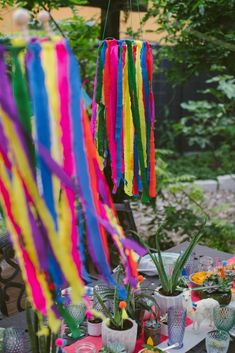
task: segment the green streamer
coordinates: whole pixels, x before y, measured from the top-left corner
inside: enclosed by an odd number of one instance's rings
[[[81,337],[81,332],[77,326],[75,321],[64,307],[64,306],[58,303],[57,304],[57,308],[60,314],[64,319],[65,322],[68,326],[72,334],[72,336],[75,340],[76,339],[80,337]]]
[[[105,144],[107,140],[106,132],[105,119],[105,106],[101,103],[100,102],[98,109],[98,130],[97,134],[98,148],[98,152],[100,156],[104,156],[105,150]]]
[[[24,133],[29,152],[33,166],[35,166],[35,151],[34,146],[31,139],[32,133],[31,121],[32,113],[26,81],[25,76],[22,70],[19,60],[18,56],[21,49],[12,47],[11,49],[13,58],[13,69],[12,80],[14,96],[16,101],[17,109],[19,113],[19,117]]]

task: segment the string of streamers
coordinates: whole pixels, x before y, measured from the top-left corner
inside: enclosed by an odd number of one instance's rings
[[[153,57],[150,44],[147,42],[127,40],[106,40],[101,42],[98,53],[96,77],[95,81],[92,119],[91,126],[93,138],[96,144],[100,159],[100,164],[103,168],[109,164],[111,167],[111,174],[113,185],[113,193],[116,193],[118,189],[123,188],[126,195],[131,196],[135,196],[142,195],[142,202],[148,202],[156,196],[155,154],[154,131],[154,122],[155,118],[154,105],[154,98],[152,86]]]
[[[124,233],[118,222],[109,191],[99,165],[98,156],[91,134],[89,122],[81,96],[81,82],[79,74],[79,65],[66,40],[59,38],[51,40],[36,38],[26,45],[20,40],[10,42],[5,45],[0,43],[0,202],[3,208],[7,226],[22,272],[28,296],[35,310],[48,318],[48,322],[53,331],[59,330],[61,315],[74,333],[78,329],[66,309],[61,292],[62,288],[71,287],[71,300],[75,303],[81,300],[86,301],[84,283],[90,280],[85,264],[86,260],[85,242],[91,258],[97,270],[109,284],[116,285],[111,273],[107,234],[109,234],[120,255],[120,259],[126,270],[126,280],[136,287],[137,267],[134,257],[134,251],[142,255],[143,250],[136,244],[125,238]],[[7,62],[9,55],[13,58],[11,80],[8,72]],[[120,296],[125,296],[123,288],[118,287]]]

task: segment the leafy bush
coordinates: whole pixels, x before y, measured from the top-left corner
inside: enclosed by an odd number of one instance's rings
[[[228,75],[219,75],[207,81],[208,84],[215,84],[215,87],[210,87],[201,93],[209,95],[214,99],[210,100],[190,101],[181,105],[189,114],[182,118],[178,124],[175,124],[176,133],[181,134],[186,137],[189,146],[195,146],[201,149],[209,148],[211,150],[217,149],[222,145],[229,146],[230,149],[235,149],[235,77]]]
[[[184,155],[180,155],[176,153],[171,153],[173,154],[165,159],[168,163],[169,170],[173,175],[178,176],[185,174],[190,174],[194,175],[196,179],[216,179],[218,176],[226,174],[231,174],[235,173],[235,167],[234,163],[235,157],[235,151],[230,151],[230,147],[225,145],[214,151],[205,151],[203,152]]]
[[[162,55],[167,57],[171,61],[172,65],[171,69],[167,70],[172,81],[177,84],[198,73],[208,71],[212,65],[226,66],[226,73],[235,75],[234,57],[235,45],[235,25],[234,20],[235,4],[234,0],[200,0],[196,1],[186,0],[177,1],[171,0],[154,0],[144,20],[154,17],[156,21],[156,27],[155,31],[163,35],[163,42],[168,45],[163,48]]]

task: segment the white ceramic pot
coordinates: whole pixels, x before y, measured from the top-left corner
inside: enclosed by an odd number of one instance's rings
[[[160,309],[160,315],[162,316],[166,314],[170,306],[183,306],[182,301],[182,293],[176,296],[168,296],[162,295],[159,291],[160,287],[156,289],[155,292],[154,296],[157,303]]]
[[[114,330],[108,327],[107,325],[109,324],[109,320],[107,320],[103,321],[102,326],[102,344],[106,346],[110,343],[117,343],[125,347],[127,353],[130,353],[134,352],[137,336],[137,326],[136,322],[130,319],[127,319],[132,322],[132,327],[126,330],[118,331],[119,330]]]
[[[102,321],[98,323],[94,323],[89,321],[87,321],[87,325],[88,335],[96,337],[99,336],[101,336],[102,326]]]

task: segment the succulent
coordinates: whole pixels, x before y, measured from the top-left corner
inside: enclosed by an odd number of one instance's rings
[[[232,282],[230,278],[226,277],[222,278],[220,275],[216,274],[212,274],[211,276],[207,277],[203,284],[204,290],[211,293],[216,292],[228,292],[230,291],[232,286]]]
[[[151,320],[146,321],[145,327],[149,328],[156,329],[161,327],[161,324],[159,322],[154,319],[149,319]]]
[[[101,353],[127,353],[125,347],[122,346],[122,345],[115,343],[110,343],[108,346],[102,347],[100,351],[98,352]]]

